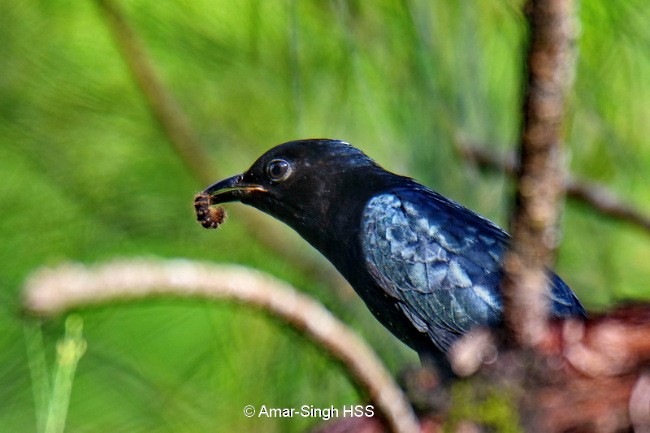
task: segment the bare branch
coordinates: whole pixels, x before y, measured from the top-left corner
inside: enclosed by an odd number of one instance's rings
[[[546,267],[550,262],[557,243],[557,223],[564,190],[564,170],[562,156],[561,139],[565,94],[573,78],[575,25],[573,0],[530,0],[527,5],[531,34],[531,41],[528,53],[528,79],[524,112],[524,124],[519,152],[520,161],[513,219],[511,223],[512,243],[504,258],[504,277],[502,281],[506,321],[520,343],[532,347],[542,340],[546,330],[548,299],[546,295]]]
[[[234,301],[257,308],[295,328],[341,363],[359,389],[368,395],[394,432],[413,433],[419,431],[418,423],[406,398],[371,348],[359,337],[320,304],[308,296],[300,293],[286,283],[263,273],[239,266],[214,265],[186,260],[173,260],[133,259],[126,261],[118,261],[95,267],[73,264],[38,271],[27,280],[24,289],[25,306],[32,312],[43,315],[55,315],[81,306],[103,304],[107,302],[149,298],[162,295],[204,299]]]
[[[639,227],[650,234],[650,217],[634,206],[629,204],[605,187],[596,183],[576,179],[570,176],[566,179],[565,186],[567,198],[571,199],[589,206],[602,215],[629,223]],[[457,143],[457,148],[462,157],[476,164],[482,168],[499,171],[511,176],[515,176],[518,169],[513,154],[504,157],[495,155],[480,147]]]
[[[456,369],[465,375],[474,374],[469,380],[478,395],[486,382],[501,395],[509,395],[516,405],[524,430],[528,432],[558,433],[572,431],[608,433],[628,431],[647,432],[650,428],[650,304],[621,306],[604,314],[592,316],[584,321],[571,318],[551,321],[542,350],[533,351],[503,345],[506,340],[500,330],[495,334],[478,329],[467,335],[453,348],[452,363],[470,367],[464,371]]]
[[[644,214],[638,209],[633,206],[626,203],[614,194],[603,186],[592,183],[580,182],[570,179],[567,181],[567,194],[570,198],[587,203],[604,215],[631,223],[643,229],[650,235],[650,216]]]

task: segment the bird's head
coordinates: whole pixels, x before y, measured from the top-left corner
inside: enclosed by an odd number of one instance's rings
[[[385,171],[361,151],[342,141],[325,139],[310,139],[288,142],[274,147],[258,158],[248,170],[241,174],[222,180],[207,188],[203,193],[210,196],[210,205],[238,201],[252,206],[286,223],[321,250],[322,245],[317,245],[333,226],[343,227],[342,218],[353,218],[356,206],[359,211],[369,196],[383,185],[393,175]]]

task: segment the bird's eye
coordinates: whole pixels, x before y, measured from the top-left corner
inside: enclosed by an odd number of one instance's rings
[[[292,171],[292,167],[287,161],[280,159],[275,159],[270,161],[266,169],[269,179],[274,182],[279,182],[283,181],[288,178]]]

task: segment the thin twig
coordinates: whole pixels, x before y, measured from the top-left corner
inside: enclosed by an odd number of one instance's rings
[[[248,306],[255,307],[295,328],[341,363],[359,389],[367,394],[386,419],[392,431],[414,433],[419,431],[418,422],[406,398],[371,348],[359,337],[320,304],[308,296],[300,293],[286,283],[263,273],[239,266],[215,265],[184,260],[174,260],[133,259],[126,261],[118,261],[95,267],[71,264],[51,269],[40,270],[27,280],[24,288],[25,304],[30,311],[42,315],[53,315],[82,306],[102,304],[114,301],[149,298],[162,295],[204,299],[236,301]]]
[[[528,75],[524,107],[524,122],[519,152],[520,160],[513,216],[511,224],[512,242],[504,258],[504,276],[502,283],[505,308],[505,319],[520,344],[533,346],[542,341],[547,329],[548,297],[545,293],[547,284],[546,267],[550,262],[558,240],[557,224],[564,192],[564,166],[561,137],[565,95],[573,80],[575,29],[576,25],[573,0],[530,0],[526,6],[530,25],[530,44],[527,57]]]
[[[604,186],[596,183],[577,179],[569,175],[565,183],[565,187],[567,198],[584,204],[592,208],[602,215],[617,220],[623,221],[643,229],[646,233],[650,234],[650,217],[634,206],[626,202]],[[515,176],[518,169],[513,155],[503,156],[494,155],[482,147],[457,143],[457,148],[462,157],[482,168],[502,172],[509,176]]]
[[[582,202],[587,203],[604,215],[613,218],[631,223],[643,229],[650,235],[650,216],[644,214],[638,209],[631,205],[626,203],[605,187],[593,183],[579,182],[569,178],[567,185],[567,195],[571,198]]]

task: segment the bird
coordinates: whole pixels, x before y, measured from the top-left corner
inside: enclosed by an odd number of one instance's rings
[[[476,327],[498,327],[503,325],[503,302],[499,286],[502,275],[502,259],[511,238],[506,232],[484,217],[407,177],[385,170],[363,152],[344,141],[329,139],[306,139],[287,142],[273,147],[257,159],[245,172],[220,181],[205,189],[198,200],[207,200],[211,206],[236,201],[252,206],[287,224],[332,263],[357,293],[377,320],[396,337],[418,353],[422,362],[439,364],[456,341]],[[585,311],[577,297],[562,279],[550,270],[546,273],[551,317],[585,316]]]

